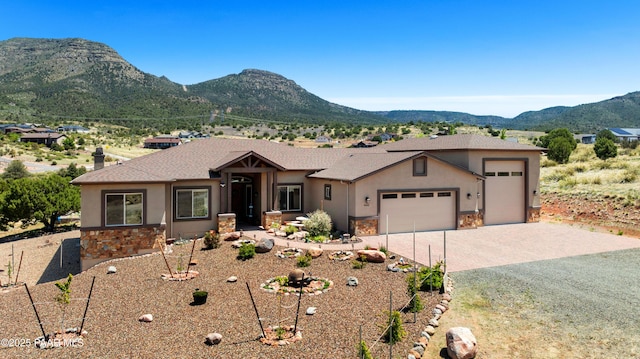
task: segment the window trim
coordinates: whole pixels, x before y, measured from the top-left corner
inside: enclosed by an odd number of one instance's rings
[[[324,184],[324,199],[327,200],[331,200],[332,190],[331,184]]]
[[[101,190],[101,227],[106,228],[136,227],[145,226],[147,223],[147,189],[129,189],[125,190]],[[106,220],[107,212],[107,199],[106,201],[108,195],[120,195],[124,196],[130,194],[142,194],[142,222],[138,224],[129,224],[125,223],[119,224],[113,224],[107,225],[107,218]]]
[[[427,158],[425,157],[418,157],[413,160],[413,176],[427,176]],[[418,165],[419,161],[424,163],[423,167],[423,171],[419,172],[418,171]]]
[[[279,183],[276,188],[278,195],[278,206],[280,211],[284,213],[285,212],[289,213],[298,212],[304,212],[304,187],[303,183]],[[280,193],[280,189],[287,186],[287,193],[289,193],[289,187],[300,187],[300,209],[284,209],[280,207],[280,200],[281,202]],[[287,202],[287,208],[288,206],[288,200]]]
[[[212,186],[177,186],[173,188],[173,202],[172,206],[173,210],[173,221],[196,221],[211,220],[212,216],[211,210],[212,206]],[[178,217],[178,191],[191,191],[193,200],[193,191],[201,191],[206,189],[207,193],[207,216],[197,217]],[[193,207],[192,209],[192,216],[193,214]]]

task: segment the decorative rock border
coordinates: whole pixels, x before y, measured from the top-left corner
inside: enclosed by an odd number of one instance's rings
[[[294,327],[292,326],[281,326],[283,327],[275,326],[270,326],[264,329],[265,337],[260,338],[260,342],[267,345],[274,346],[288,345],[293,343],[302,339],[302,333],[299,329],[296,333],[293,333]],[[278,329],[281,328],[285,331],[278,337]]]
[[[172,274],[174,275],[168,274],[163,274],[161,275],[162,279],[172,281],[183,281],[192,279],[198,276],[200,272],[192,270],[189,270],[189,272],[184,271],[177,273]]]
[[[453,282],[450,277],[447,276],[445,293],[440,303],[436,305],[432,312],[432,318],[428,321],[428,325],[422,331],[417,341],[413,343],[413,348],[408,351],[407,355],[407,359],[420,359],[424,354],[426,348],[432,336],[436,334],[436,329],[439,325],[438,321],[446,310],[448,310],[450,301],[452,300]]]
[[[387,270],[393,272],[398,272],[405,273],[414,272],[416,267],[420,267],[407,262],[402,259],[400,261],[392,263],[388,265],[387,266]]]
[[[315,277],[311,277],[311,281],[309,285],[303,286],[302,290],[303,294],[306,294],[310,296],[319,295],[326,292],[334,287],[334,282],[325,278]],[[285,286],[281,286],[276,277],[274,277],[269,279],[260,285],[260,289],[270,293],[281,293],[285,295],[299,295],[300,289],[299,287]]]
[[[251,244],[255,245],[256,243],[256,241],[251,239],[239,239],[234,241],[233,241],[231,245],[234,248],[239,248],[244,244]]]
[[[346,251],[340,250],[339,251],[331,252],[333,253],[329,254],[329,259],[335,261],[346,261],[354,258],[354,253],[350,251]]]
[[[303,254],[303,250],[298,248],[292,247],[287,247],[287,248],[277,251],[275,254],[277,257],[285,259],[288,258],[294,258],[299,256]]]

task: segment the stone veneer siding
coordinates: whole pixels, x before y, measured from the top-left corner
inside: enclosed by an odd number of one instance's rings
[[[80,243],[80,254],[81,260],[89,262],[94,265],[100,262],[115,258],[121,258],[135,255],[148,253],[158,249],[157,239],[164,243],[166,233],[164,224],[154,226],[118,228],[81,230]]]
[[[378,235],[378,217],[372,217],[370,218],[350,218],[349,228],[350,232],[355,236],[367,236]]]
[[[269,229],[271,228],[271,224],[275,223],[282,224],[282,212],[280,211],[269,211],[267,212],[263,212],[262,219],[262,225],[265,229]]]
[[[527,223],[535,223],[540,221],[540,212],[541,208],[539,207],[533,208],[535,207],[530,207],[532,208],[528,208],[527,219]]]
[[[479,211],[480,212],[470,212],[460,213],[459,218],[459,224],[458,229],[474,229],[480,227],[484,225],[483,220],[483,212]]]
[[[236,231],[236,217],[235,213],[226,213],[222,214],[218,214],[218,234],[224,234],[231,233]]]

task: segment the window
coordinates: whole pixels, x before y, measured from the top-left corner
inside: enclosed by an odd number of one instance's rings
[[[395,199],[397,198],[397,194],[395,193],[391,194],[383,194],[382,197],[384,199]]]
[[[423,193],[420,193],[420,197],[423,198],[430,198],[434,197],[434,193],[432,192],[427,192]]]
[[[209,188],[191,188],[189,189],[176,189],[175,196],[175,215],[176,219],[186,219],[209,218]]]
[[[498,172],[498,176],[501,177],[507,177],[509,176],[509,172]]]
[[[107,193],[105,196],[105,225],[110,226],[143,225],[143,193]]]
[[[302,211],[302,185],[284,185],[278,186],[279,196],[279,209],[282,211]]]
[[[437,196],[440,197],[451,197],[451,192],[438,192]]]
[[[511,172],[511,176],[514,176],[519,177],[523,175],[523,172],[519,171],[515,172]]]
[[[491,177],[496,176],[496,173],[494,172],[485,172],[485,176],[487,177]]]
[[[427,160],[425,157],[421,157],[413,160],[413,175],[416,176],[426,176],[427,174]]]
[[[324,187],[324,199],[327,200],[331,200],[331,185],[329,184],[325,184]]]
[[[404,193],[400,196],[403,198],[416,198],[416,193]]]

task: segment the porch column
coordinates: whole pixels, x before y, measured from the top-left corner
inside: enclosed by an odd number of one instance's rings
[[[225,172],[224,175],[226,185],[225,186],[226,207],[224,212],[226,213],[230,213],[231,209],[232,192],[231,188],[232,186],[232,174],[229,172]]]
[[[272,209],[277,211],[280,210],[279,205],[279,193],[278,188],[277,171],[273,171],[273,202],[274,204]]]

